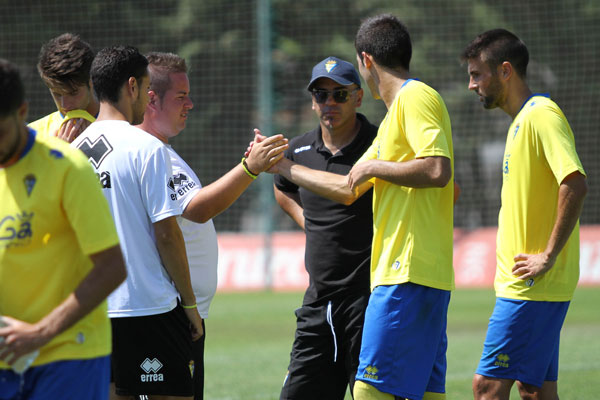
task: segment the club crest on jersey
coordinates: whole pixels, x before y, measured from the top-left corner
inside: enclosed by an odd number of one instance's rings
[[[328,73],[335,69],[338,64],[337,63],[335,60],[329,60],[325,63],[325,67]]]
[[[23,181],[27,192],[27,195],[30,196],[36,182],[36,178],[33,174],[29,174],[24,177]]]
[[[103,160],[114,150],[104,135],[100,135],[96,140],[92,142],[88,137],[84,138],[77,146],[88,158],[95,168],[98,169]]]

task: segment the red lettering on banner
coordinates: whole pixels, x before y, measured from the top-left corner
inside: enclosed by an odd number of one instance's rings
[[[267,288],[278,290],[304,290],[308,285],[308,276],[304,266],[304,255],[305,237],[303,232],[279,232],[271,234],[270,255],[265,251],[267,243],[263,234],[219,234],[219,246],[218,289],[222,291],[243,290],[261,290]],[[455,229],[454,240],[454,261],[456,287],[493,287],[496,263],[496,227],[467,231]],[[579,285],[590,286],[600,285],[600,225],[581,226],[580,233],[581,248],[580,261],[581,267]],[[265,266],[267,256],[270,264]]]

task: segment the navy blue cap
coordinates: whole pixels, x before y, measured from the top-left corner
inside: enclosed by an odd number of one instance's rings
[[[342,85],[346,85],[357,84],[360,88],[361,84],[360,78],[354,66],[349,62],[340,59],[336,57],[328,57],[313,67],[311,80],[307,88],[310,91],[314,82],[320,78],[329,78]]]

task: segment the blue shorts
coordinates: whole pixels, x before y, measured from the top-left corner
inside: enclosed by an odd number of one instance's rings
[[[412,399],[421,399],[425,392],[445,393],[446,357],[447,342],[446,331],[448,306],[451,292],[411,283],[404,283],[399,285],[383,286],[376,287],[371,294],[366,312],[358,370],[356,379],[372,385],[382,392]]]
[[[79,400],[83,399],[90,400],[105,400],[109,397],[110,375],[110,356],[82,360],[60,361],[29,368],[22,376],[9,369],[0,369],[0,400],[18,400],[22,399],[35,400]]]
[[[544,381],[556,381],[558,377],[558,365],[560,333],[570,302],[554,302],[532,301],[497,298],[494,310],[490,318],[482,356],[476,373],[488,377],[515,380],[541,388]]]

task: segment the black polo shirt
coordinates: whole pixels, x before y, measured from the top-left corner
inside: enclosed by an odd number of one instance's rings
[[[372,189],[348,206],[327,199],[294,184],[278,174],[274,178],[275,187],[284,192],[299,193],[304,211],[306,240],[305,263],[310,278],[309,285],[304,297],[303,305],[320,303],[348,291],[369,293],[370,287],[370,262],[372,235]],[[370,146],[377,133],[377,127],[373,125],[361,114],[356,114],[361,122],[361,129],[353,141],[333,156],[323,143],[320,127],[290,140],[285,156],[296,163],[315,169],[346,175],[355,163]]]

